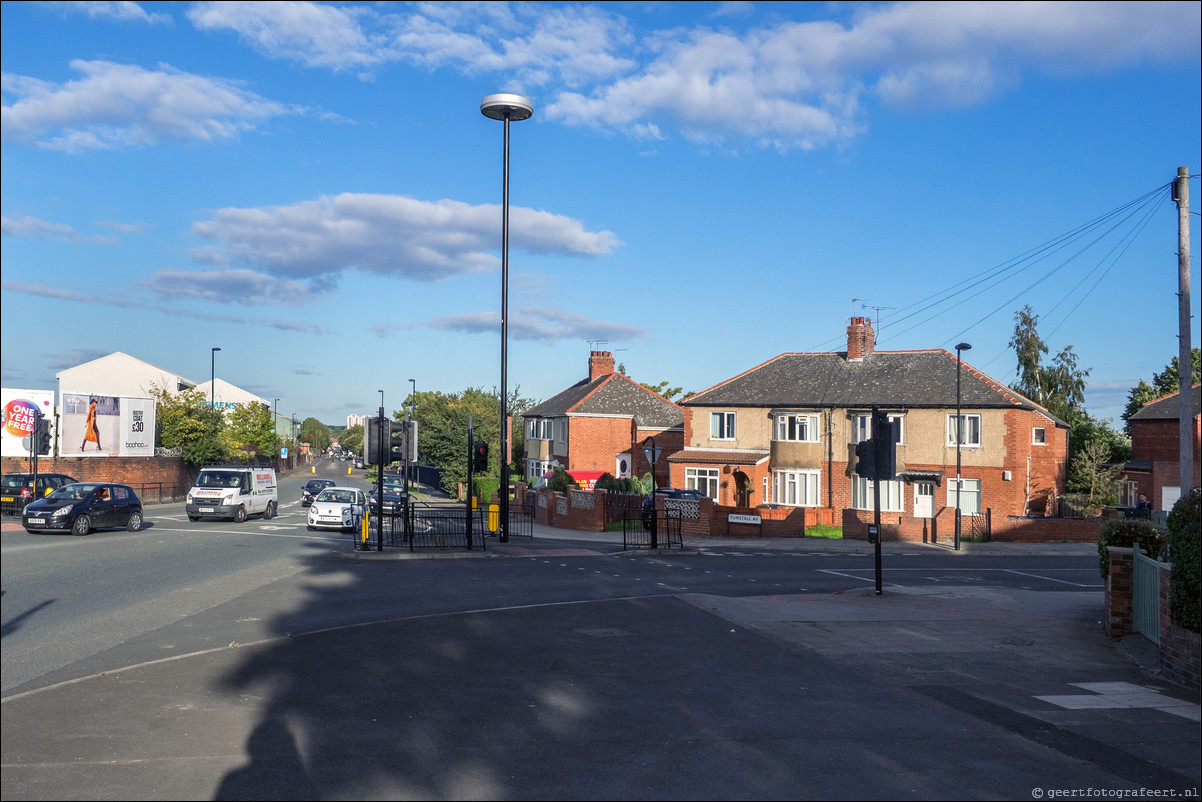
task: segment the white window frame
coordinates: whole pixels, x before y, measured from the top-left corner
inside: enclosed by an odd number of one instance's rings
[[[962,515],[980,515],[983,508],[981,494],[981,480],[961,477],[960,502],[960,510]],[[947,508],[956,509],[956,485],[957,481],[955,477],[951,477],[948,482],[947,493]]]
[[[858,414],[852,417],[852,444],[872,439],[871,414]],[[896,424],[894,428],[895,435],[894,442],[899,445],[904,445],[904,414],[887,414],[887,419]]]
[[[895,444],[900,445],[904,445],[904,424],[905,416],[901,414],[890,414],[886,416],[894,425],[894,431],[895,435],[894,440]]]
[[[773,470],[773,503],[797,507],[820,507],[821,475],[819,470]]]
[[[819,431],[819,416],[815,414],[790,414],[777,414],[774,430],[774,439],[779,442],[800,442],[815,443],[820,442]],[[805,434],[805,436],[789,436],[791,433],[795,435]]]
[[[885,480],[881,485],[882,512],[904,512],[905,495],[902,480]],[[873,480],[862,477],[857,474],[852,474],[852,508],[860,510],[874,511]]]
[[[686,467],[685,472],[685,489],[697,490],[716,502],[718,498],[720,476],[718,468],[708,468]]]
[[[529,421],[527,435],[527,439],[549,441],[553,439],[554,428],[554,423],[553,419],[545,418],[534,418]]]
[[[953,447],[957,445],[957,428],[964,428],[969,439],[961,439],[959,445],[964,447],[977,448],[981,447],[982,431],[981,415],[977,413],[961,413],[960,419],[968,424],[966,426],[956,427],[956,414],[947,414],[947,445]]]
[[[1047,444],[1046,431],[1046,427],[1033,427],[1032,444],[1042,446]]]
[[[717,440],[732,440],[736,438],[736,412],[710,412],[710,439]]]

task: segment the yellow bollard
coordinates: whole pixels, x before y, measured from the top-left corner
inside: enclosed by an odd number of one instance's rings
[[[315,474],[315,467],[314,465],[311,469],[311,473]]]
[[[370,535],[369,534],[370,529],[369,522],[370,512],[366,510],[361,525],[361,532],[362,542],[365,546],[368,543]]]
[[[490,504],[488,508],[488,528],[490,532],[495,533],[499,530],[499,504]]]
[[[352,467],[353,466],[348,466],[347,476],[351,475]]]

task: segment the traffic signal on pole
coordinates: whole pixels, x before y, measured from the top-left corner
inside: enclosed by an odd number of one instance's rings
[[[37,455],[46,455],[50,454],[51,448],[51,439],[49,421],[39,413],[36,420],[34,434],[35,448]]]
[[[472,461],[472,467],[474,472],[485,472],[488,468],[488,444],[484,442],[478,442],[473,444]]]
[[[866,439],[855,444],[855,454],[856,460],[854,468],[854,472],[862,478],[875,479],[876,471],[876,462],[874,440]]]
[[[408,427],[407,422],[402,423],[392,422],[389,440],[390,457],[392,461],[405,461],[408,441]]]
[[[895,423],[883,412],[874,411],[872,419],[875,469],[873,478],[884,481],[896,479],[896,440],[894,432]]]

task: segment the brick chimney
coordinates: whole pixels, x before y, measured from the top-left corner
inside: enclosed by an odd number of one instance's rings
[[[868,317],[851,317],[847,332],[847,361],[862,361],[874,349],[874,332]]]
[[[615,370],[615,361],[611,352],[605,351],[591,351],[589,361],[589,380],[590,382],[599,378],[613,374]]]

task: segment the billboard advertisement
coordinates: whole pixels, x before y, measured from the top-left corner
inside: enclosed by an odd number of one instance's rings
[[[154,456],[155,404],[153,399],[84,394],[63,393],[60,422],[59,455],[64,457],[91,456]]]
[[[34,427],[34,410],[40,410],[50,423],[52,439],[54,432],[54,390],[27,390],[3,388],[0,392],[0,405],[3,409],[3,422],[0,426],[0,455],[7,457],[29,457],[30,437]]]

